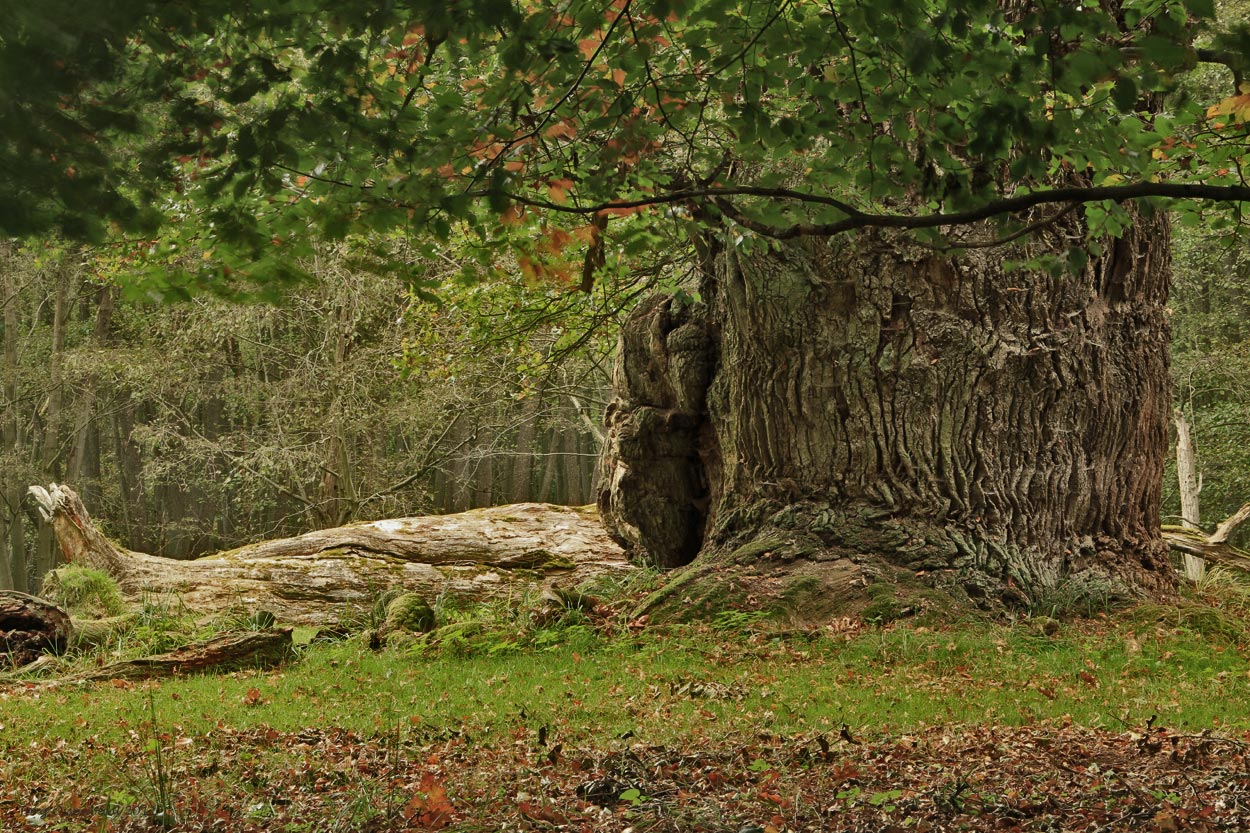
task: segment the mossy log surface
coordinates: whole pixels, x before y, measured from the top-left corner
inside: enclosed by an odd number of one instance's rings
[[[74,680],[106,680],[115,679],[140,680],[208,670],[225,671],[273,667],[286,659],[292,651],[292,628],[286,627],[252,632],[236,632],[223,634],[208,640],[187,645],[167,653],[117,662],[68,678]]]
[[[124,549],[104,536],[93,524],[79,496],[69,487],[53,484],[46,488],[32,485],[30,493],[45,521],[51,524],[66,562],[102,569],[116,579],[130,602],[152,594],[176,594],[191,611],[208,614],[232,609],[269,610],[282,622],[315,625],[333,624],[347,606],[369,604],[378,593],[399,586],[432,601],[442,595],[468,601],[514,596],[549,585],[574,586],[598,575],[633,570],[620,547],[605,533],[594,510],[531,503],[481,509],[452,515],[383,520],[312,532],[292,538],[266,541],[190,561],[178,561]]]

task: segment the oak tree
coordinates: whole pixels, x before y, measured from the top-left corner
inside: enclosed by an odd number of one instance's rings
[[[475,242],[480,275],[515,267],[528,278],[590,289],[601,270],[625,267],[657,249],[689,251],[695,275],[686,289],[645,303],[624,330],[599,499],[608,528],[641,556],[664,566],[786,564],[815,599],[853,593],[867,582],[911,573],[982,600],[1028,605],[1073,582],[1106,594],[1166,589],[1172,581],[1157,517],[1170,402],[1167,369],[1168,210],[1232,231],[1241,201],[1250,87],[1242,87],[1247,33],[1216,30],[1212,0],[1117,0],[1080,4],[1001,0],[824,0],[486,0],[320,4],[310,1],[155,3],[132,1],[79,24],[56,2],[15,10],[0,49],[0,67],[33,79],[27,88],[6,89],[0,159],[7,173],[0,226],[15,232],[155,233],[153,248],[192,247],[204,254],[176,280],[163,269],[133,279],[158,291],[293,278],[310,238],[367,235],[378,264],[397,269],[395,237],[466,235]],[[1226,67],[1227,91],[1209,101],[1187,96],[1178,81],[1200,62]]]

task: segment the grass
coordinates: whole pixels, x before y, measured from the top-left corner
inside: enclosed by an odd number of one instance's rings
[[[1250,596],[1241,580],[1217,575],[1176,606],[1142,606],[1123,615],[1066,622],[1050,637],[1028,619],[1005,625],[970,620],[941,628],[849,624],[799,636],[771,636],[758,630],[759,622],[724,618],[710,624],[642,630],[572,611],[554,619],[529,610],[456,611],[455,620],[489,622],[465,639],[372,651],[358,639],[303,646],[298,660],[279,670],[181,678],[149,683],[10,687],[0,690],[0,783],[17,784],[30,775],[14,768],[29,748],[45,749],[38,778],[75,780],[123,814],[140,805],[167,815],[178,781],[203,763],[188,760],[191,741],[234,733],[348,732],[396,749],[410,743],[456,742],[486,749],[515,744],[519,733],[549,732],[566,744],[603,748],[623,736],[648,745],[689,748],[712,738],[772,736],[797,737],[847,728],[858,737],[896,736],[951,724],[1015,726],[1055,722],[1118,730],[1155,723],[1186,731],[1249,729],[1250,633],[1244,613]],[[139,619],[137,645],[161,644],[187,626],[174,610],[169,628],[154,605]],[[264,784],[249,784],[248,773],[265,770],[242,759],[215,763],[244,789],[263,796]],[[140,764],[122,772],[115,763],[118,748],[137,748]],[[291,751],[281,745],[253,752],[271,768]]]
[[[305,647],[301,660],[279,671],[182,678],[140,686],[151,693],[157,723],[200,734],[224,724],[242,730],[268,726],[279,731],[334,727],[371,734],[404,720],[430,734],[464,733],[487,743],[499,741],[518,720],[564,726],[575,735],[612,736],[628,731],[655,743],[673,743],[714,722],[722,732],[748,732],[762,727],[783,734],[846,723],[867,732],[904,732],[935,722],[1019,724],[1066,717],[1091,726],[1137,725],[1153,715],[1174,727],[1250,727],[1244,705],[1250,665],[1238,644],[1196,632],[1183,616],[1173,627],[1133,619],[1066,625],[1054,639],[1040,635],[1025,623],[1008,627],[973,623],[940,630],[896,626],[866,629],[850,637],[777,639],[693,626],[603,639],[585,628],[570,628],[569,645],[548,634],[546,648],[521,651],[509,639],[503,652],[417,654],[411,651],[371,651],[354,641]],[[35,740],[116,742],[145,717],[148,699],[127,686],[95,686],[4,693],[4,745]]]

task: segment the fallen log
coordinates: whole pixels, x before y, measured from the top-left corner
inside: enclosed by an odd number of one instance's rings
[[[292,648],[292,627],[281,627],[261,631],[226,633],[205,641],[186,645],[168,653],[115,662],[87,672],[73,675],[65,680],[86,681],[122,679],[132,681],[209,670],[220,672],[272,667],[281,663],[290,655]]]
[[[1179,552],[1204,559],[1218,565],[1242,571],[1250,571],[1250,554],[1232,546],[1223,540],[1215,541],[1200,530],[1189,529],[1184,527],[1167,525],[1162,528],[1162,534],[1169,547]]]
[[[44,600],[18,591],[0,591],[0,662],[13,667],[19,667],[34,661],[46,652],[59,653],[69,645],[74,631],[68,611]]]
[[[602,574],[619,574],[633,569],[620,547],[605,534],[594,510],[530,503],[481,509],[453,515],[391,519],[311,532],[294,538],[265,541],[187,562],[127,550],[107,539],[93,524],[78,495],[69,487],[53,484],[48,487],[31,486],[29,493],[43,520],[51,525],[66,562],[98,568],[116,579],[129,602],[153,595],[175,594],[191,612],[210,614],[234,609],[267,610],[287,624],[333,625],[348,606],[368,606],[380,592],[397,586],[420,594],[431,603],[441,597],[470,601],[516,597],[550,584],[570,588]]]

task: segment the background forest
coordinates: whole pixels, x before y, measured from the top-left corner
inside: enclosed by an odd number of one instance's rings
[[[368,519],[453,511],[525,500],[577,504],[588,503],[610,370],[616,318],[645,286],[607,282],[591,297],[548,286],[450,284],[438,298],[417,296],[406,281],[356,268],[347,250],[326,251],[308,266],[317,280],[273,304],[201,298],[174,305],[123,296],[113,279],[126,262],[95,250],[46,246],[3,250],[5,376],[3,437],[4,555],[0,583],[30,588],[53,563],[53,541],[29,519],[21,504],[27,485],[51,481],[73,483],[109,534],[136,550],[188,558],[248,542]],[[457,266],[450,260],[420,268],[427,276]]]
[[[45,245],[3,251],[5,369],[3,471],[4,582],[27,588],[53,563],[53,540],[26,517],[21,498],[29,484],[60,480],[75,485],[105,529],[130,548],[175,557],[192,557],[256,540],[357,521],[531,500],[573,504],[589,503],[618,320],[652,283],[647,279],[606,281],[590,296],[560,286],[450,283],[439,298],[417,293],[405,280],[360,269],[347,250],[328,250],[310,266],[316,281],[276,303],[200,298],[175,305],[122,295],[114,280],[127,263],[101,251]],[[1177,412],[1188,421],[1199,460],[1202,519],[1212,525],[1246,501],[1250,486],[1250,256],[1202,228],[1178,228],[1173,287],[1173,363]],[[1165,479],[1165,521],[1180,522],[1181,508],[1174,469]],[[452,254],[419,270],[430,279],[459,271],[460,264]]]

